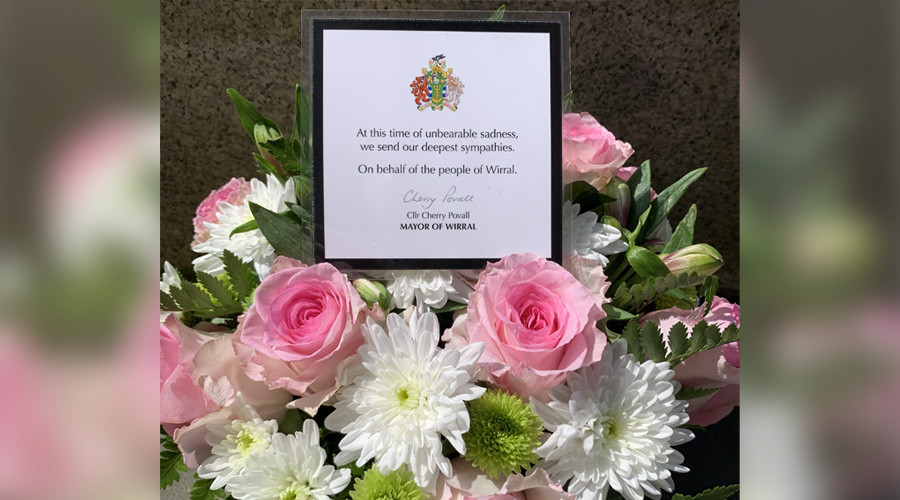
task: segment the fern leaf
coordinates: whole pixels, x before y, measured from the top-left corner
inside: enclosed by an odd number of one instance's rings
[[[160,439],[161,446],[160,459],[160,488],[164,489],[178,481],[182,472],[186,472],[188,469],[183,460],[182,454],[170,436],[166,435],[162,435]]]

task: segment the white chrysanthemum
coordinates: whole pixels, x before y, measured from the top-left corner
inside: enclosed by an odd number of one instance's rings
[[[163,266],[164,270],[160,278],[160,290],[164,292],[168,293],[171,286],[181,287],[181,281],[180,276],[174,266],[165,260]]]
[[[340,452],[335,458],[335,463],[341,465],[355,461],[360,467],[373,458],[382,474],[387,474],[406,464],[420,487],[433,492],[439,471],[449,477],[452,472],[450,462],[442,453],[441,435],[462,455],[466,452],[462,434],[468,431],[470,423],[465,403],[481,396],[486,389],[474,385],[471,380],[477,361],[484,349],[483,343],[473,343],[459,350],[438,348],[439,329],[438,320],[432,312],[419,317],[414,311],[408,326],[398,314],[390,314],[387,319],[389,335],[371,319],[363,329],[366,342],[358,351],[361,363],[344,373],[345,380],[352,383],[339,392],[334,412],[325,419],[325,427],[346,434],[340,443]]]
[[[692,432],[678,427],[688,422],[686,402],[674,398],[681,385],[673,381],[674,374],[667,363],[636,363],[632,355],[626,353],[625,341],[618,341],[607,348],[599,362],[569,374],[566,383],[550,390],[551,401],[547,404],[532,399],[532,405],[552,434],[536,452],[543,458],[542,466],[556,483],[567,484],[566,490],[581,500],[605,499],[610,487],[620,492],[627,499],[660,498],[662,490],[671,492],[673,488],[672,472],[688,472],[682,464],[683,456],[671,447],[693,439]]]
[[[325,465],[326,453],[319,443],[319,429],[314,420],[308,418],[303,424],[302,432],[289,435],[278,433],[273,436],[269,451],[249,459],[244,473],[234,478],[229,493],[237,500],[327,500],[344,490],[350,484],[351,474],[350,469],[336,469],[330,465]]]
[[[601,266],[606,266],[609,262],[608,256],[623,252],[628,250],[628,244],[621,239],[622,234],[616,227],[598,222],[598,215],[592,211],[579,214],[580,206],[567,201],[564,206],[563,212],[566,218],[564,222],[564,228],[571,228],[571,239],[565,234],[564,241],[571,241],[573,246],[570,250],[570,254],[575,254],[599,262]]]
[[[446,270],[417,270],[413,271],[389,271],[385,277],[387,281],[386,287],[391,294],[393,301],[393,306],[400,309],[405,309],[409,307],[415,302],[419,313],[425,313],[429,307],[441,308],[450,300],[461,303],[468,303],[468,297],[472,292],[472,288],[459,279],[454,272]]]
[[[234,405],[238,414],[238,418],[226,423],[216,423],[208,424],[207,443],[212,446],[212,455],[198,467],[198,476],[207,479],[214,479],[211,488],[216,489],[230,486],[234,478],[242,474],[249,458],[267,452],[272,441],[272,436],[277,432],[278,424],[276,420],[263,421],[252,407],[245,403],[239,395]]]
[[[195,246],[193,250],[204,255],[195,259],[193,263],[196,270],[214,275],[218,275],[224,272],[224,265],[220,259],[226,249],[233,253],[245,262],[252,262],[261,278],[265,277],[276,257],[274,249],[265,238],[259,228],[230,236],[233,230],[254,219],[248,203],[254,203],[273,212],[282,212],[288,209],[286,202],[296,203],[296,192],[291,178],[284,185],[274,176],[268,175],[265,183],[257,179],[251,179],[250,184],[251,191],[239,206],[223,202],[218,205],[218,222],[204,222],[210,233],[208,240]]]
[[[181,287],[181,278],[174,266],[167,261],[165,261],[163,267],[163,272],[160,278],[160,291],[168,293],[172,286]],[[179,312],[167,311],[160,309],[160,323],[164,322],[168,315],[174,313],[180,317],[181,313]]]

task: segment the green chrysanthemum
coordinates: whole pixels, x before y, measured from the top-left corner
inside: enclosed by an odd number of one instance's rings
[[[392,472],[386,476],[381,473],[377,467],[373,466],[365,472],[364,476],[356,481],[353,489],[349,494],[352,500],[423,500],[425,496],[421,489],[417,486],[411,473],[403,469]]]
[[[469,412],[471,423],[469,431],[463,435],[467,451],[465,458],[492,477],[517,473],[522,469],[530,467],[539,458],[534,451],[540,444],[540,436],[543,430],[542,422],[539,416],[533,412],[529,405],[517,396],[496,390],[492,390],[487,392],[480,398],[469,403]]]

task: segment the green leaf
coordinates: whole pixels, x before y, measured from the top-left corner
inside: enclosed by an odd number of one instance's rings
[[[693,243],[694,229],[697,213],[697,204],[692,204],[688,212],[677,226],[672,236],[663,249],[661,253],[667,254],[688,246]]]
[[[217,278],[203,272],[198,271],[197,274],[198,279],[213,298],[219,301],[222,306],[229,307],[238,305],[235,301],[232,293],[224,283]]]
[[[438,314],[448,312],[453,312],[467,307],[467,304],[458,303],[453,301],[448,301],[445,305],[439,308],[430,308],[431,312]]]
[[[256,162],[259,172],[265,174],[270,175],[274,175],[279,181],[284,182],[284,180],[280,172],[267,160],[263,156],[258,153],[253,153],[253,157]]]
[[[676,395],[676,399],[682,400],[686,400],[709,396],[713,394],[719,390],[719,388],[703,388],[682,386],[682,387]]]
[[[638,238],[639,243],[660,224],[668,215],[671,210],[692,183],[701,177],[707,168],[700,168],[690,172],[658,194],[658,195],[650,204],[650,214],[647,221],[644,225]]]
[[[601,206],[605,203],[615,201],[615,199],[607,195],[600,193],[595,187],[584,181],[576,181],[571,184],[571,192],[572,202],[579,205],[581,213],[589,211]]]
[[[225,267],[225,272],[229,277],[232,287],[241,300],[249,296],[259,283],[258,279],[251,263],[245,263],[234,254],[228,250],[224,250],[223,255],[221,259]]]
[[[721,330],[718,326],[714,325],[708,325],[706,332],[706,345],[704,350],[709,350],[721,345],[722,335]]]
[[[185,291],[192,301],[192,310],[203,309],[211,309],[215,306],[209,293],[199,287],[194,283],[183,281],[181,285],[181,289]]]
[[[708,314],[710,310],[718,288],[718,278],[714,276],[708,276],[704,281],[699,292],[703,295],[705,301],[706,307],[705,306],[704,316]]]
[[[670,272],[660,257],[644,247],[633,246],[628,249],[626,256],[627,259],[638,275],[644,278],[660,277],[671,273]]]
[[[722,333],[721,343],[722,345],[727,344],[733,342],[739,341],[739,329],[736,324],[732,324],[728,325]]]
[[[258,223],[254,220],[252,220],[240,225],[232,230],[233,231],[229,234],[229,238],[233,237],[234,235],[258,229]]]
[[[636,170],[628,180],[627,185],[632,196],[631,201],[628,219],[626,226],[632,230],[637,227],[639,217],[650,207],[651,190],[650,183],[651,178],[650,169],[650,163],[648,159]]]
[[[638,237],[643,233],[643,229],[650,214],[650,208],[648,207],[639,217],[636,225],[633,229],[631,233],[628,237],[628,242],[629,246],[635,246],[638,242]]]
[[[506,7],[504,3],[495,11],[488,17],[487,21],[499,21],[503,19],[505,12]]]
[[[303,238],[304,234],[303,227],[297,222],[285,216],[278,214],[251,202],[250,209],[255,219],[259,224],[260,230],[278,254],[297,259],[302,259],[304,255],[303,248]]]
[[[687,328],[685,324],[681,322],[678,322],[669,329],[668,339],[670,354],[669,358],[670,363],[676,358],[685,354],[688,348],[687,333]]]
[[[301,430],[302,430],[303,421],[309,418],[306,414],[298,409],[290,409],[285,413],[285,417],[279,425],[278,431],[284,434],[292,434]]]
[[[649,321],[642,326],[640,333],[640,343],[646,356],[654,362],[660,362],[665,360],[666,356],[666,351],[662,334],[658,325],[651,321]]]
[[[672,500],[726,500],[739,491],[739,485],[735,484],[736,485],[721,486],[706,490],[694,496],[688,496],[680,494],[675,494],[672,498]]]
[[[214,500],[218,498],[225,498],[229,495],[222,489],[211,490],[211,487],[215,479],[201,479],[195,472],[194,477],[194,482],[190,494],[190,500]]]
[[[174,311],[179,310],[179,308],[172,296],[164,291],[160,290],[160,311]]]
[[[622,338],[622,335],[609,329],[607,325],[603,330],[606,335],[607,339],[607,343],[610,344]]]
[[[311,213],[300,205],[295,203],[287,202],[288,208],[302,221],[306,223],[310,223],[313,221],[313,217]]]
[[[639,337],[641,331],[635,320],[630,320],[623,331],[622,336],[625,340],[628,346],[628,352],[634,356],[636,360],[641,361],[644,357]]]
[[[169,295],[173,298],[177,305],[177,307],[171,310],[190,310],[193,306],[193,302],[190,296],[180,287],[174,286],[170,286],[169,291]],[[184,283],[183,279],[181,283]]]
[[[562,109],[562,113],[571,113],[574,108],[574,92],[571,90],[567,92],[563,98]]]
[[[160,488],[165,489],[172,484],[178,481],[182,472],[186,472],[188,469],[183,460],[182,454],[170,436],[166,435],[161,435],[160,440],[161,447],[160,460]]]
[[[690,339],[691,344],[688,353],[691,354],[705,350],[707,343],[707,331],[709,327],[706,321],[701,321],[692,328]]]
[[[621,320],[628,320],[637,318],[638,316],[631,313],[615,306],[610,303],[603,303],[603,309],[606,314],[607,319],[612,321]]]
[[[256,143],[256,137],[254,131],[256,124],[261,124],[269,128],[273,128],[279,130],[278,126],[270,119],[264,116],[257,108],[234,89],[228,88],[226,92],[236,108],[241,122],[251,139]]]
[[[300,151],[294,153],[305,163],[311,162],[312,126],[311,113],[311,96],[298,84],[295,89],[295,109],[294,120],[291,139],[300,146]]]

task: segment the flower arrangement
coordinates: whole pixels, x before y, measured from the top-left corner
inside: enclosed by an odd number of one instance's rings
[[[703,169],[693,171],[659,192],[652,189],[649,161],[637,167],[624,166],[634,151],[587,113],[566,113],[563,118],[566,249],[562,265],[528,253],[509,255],[479,271],[405,271],[349,276],[327,263],[311,263],[309,97],[298,86],[295,121],[290,139],[236,91],[228,92],[258,152],[253,155],[263,179],[233,179],[201,202],[194,220],[194,282],[166,263],[161,281],[160,358],[161,488],[167,488],[189,469],[197,469],[191,499],[503,499],[556,498],[560,499],[657,498],[676,489],[678,475],[688,472],[677,446],[693,439],[695,428],[714,424],[738,404],[740,307],[716,295],[721,255],[710,245],[694,242],[695,204],[673,230],[667,216]],[[733,485],[675,498],[725,499],[738,491]]]

